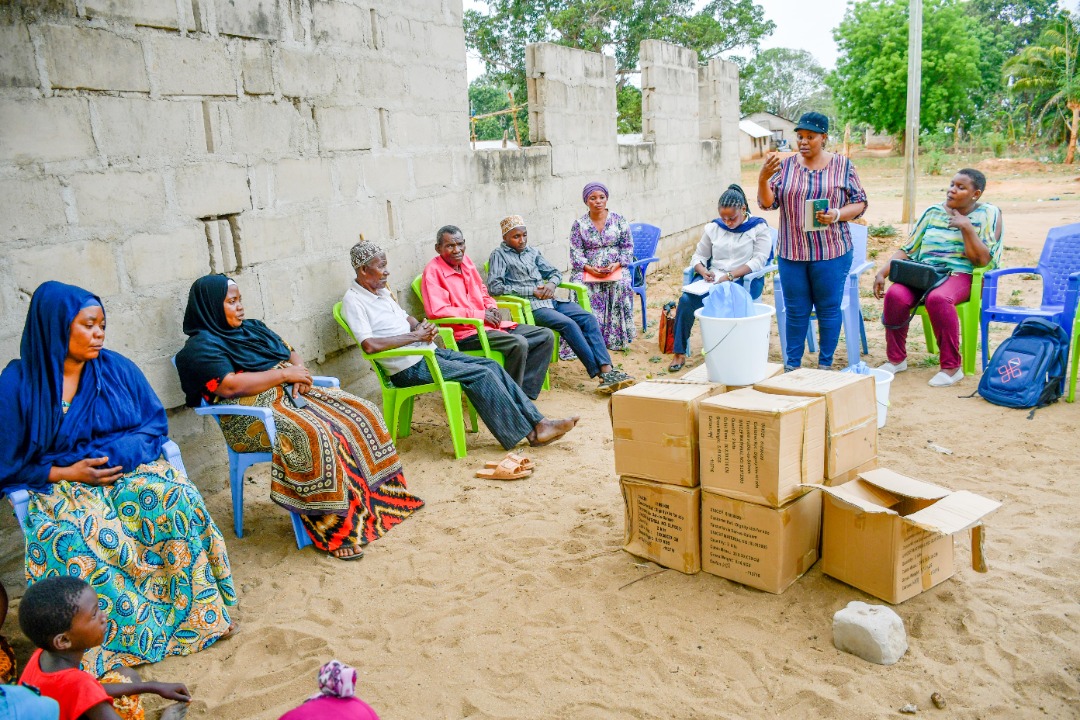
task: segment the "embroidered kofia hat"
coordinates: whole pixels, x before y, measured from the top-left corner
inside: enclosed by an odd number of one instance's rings
[[[519,227],[525,227],[526,224],[522,216],[518,215],[511,215],[501,220],[500,224],[501,232],[504,237],[512,230]]]

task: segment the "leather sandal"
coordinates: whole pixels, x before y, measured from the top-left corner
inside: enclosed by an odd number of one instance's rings
[[[530,458],[512,453],[508,453],[503,460],[509,460],[515,463],[519,471],[532,471],[535,467],[535,463]],[[497,468],[502,461],[490,461],[485,463],[485,468]]]
[[[495,480],[518,480],[528,477],[532,474],[533,470],[522,470],[517,463],[509,458],[505,458],[493,468],[487,468],[476,471],[476,477],[484,479]]]

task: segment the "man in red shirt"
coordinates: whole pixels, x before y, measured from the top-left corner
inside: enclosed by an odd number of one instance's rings
[[[474,264],[465,254],[465,243],[461,230],[448,224],[437,231],[436,248],[438,254],[424,269],[421,286],[425,311],[429,318],[465,317],[483,320],[489,346],[504,355],[504,368],[531,400],[538,397],[554,349],[554,336],[550,329],[503,320],[495,301],[488,292]],[[478,334],[472,325],[452,325],[454,336],[460,350],[476,350],[481,348]]]

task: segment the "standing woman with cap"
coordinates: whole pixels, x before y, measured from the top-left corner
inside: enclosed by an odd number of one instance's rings
[[[633,293],[629,274],[621,271],[634,260],[633,240],[628,222],[621,216],[607,210],[608,190],[601,182],[592,182],[583,187],[582,198],[589,211],[573,223],[569,242],[572,274],[572,281],[586,284],[593,313],[597,318],[607,348],[617,350],[626,348],[633,342],[636,333],[633,315]]]
[[[798,153],[783,160],[773,152],[767,156],[758,177],[758,203],[763,210],[780,209],[779,236],[776,254],[787,312],[785,371],[800,367],[811,313],[816,310],[819,326],[819,368],[831,368],[842,322],[841,305],[846,276],[851,264],[852,241],[848,223],[862,215],[867,207],[867,195],[849,158],[825,150],[829,127],[828,118],[820,113],[809,112],[802,115],[796,127]],[[806,217],[810,200],[826,200],[828,207],[815,211],[812,219]]]

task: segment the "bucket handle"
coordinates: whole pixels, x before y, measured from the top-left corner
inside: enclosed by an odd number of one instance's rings
[[[702,349],[702,355],[705,356],[712,352],[719,347],[734,330],[737,325],[733,325],[724,335],[720,340],[707,350]]]

